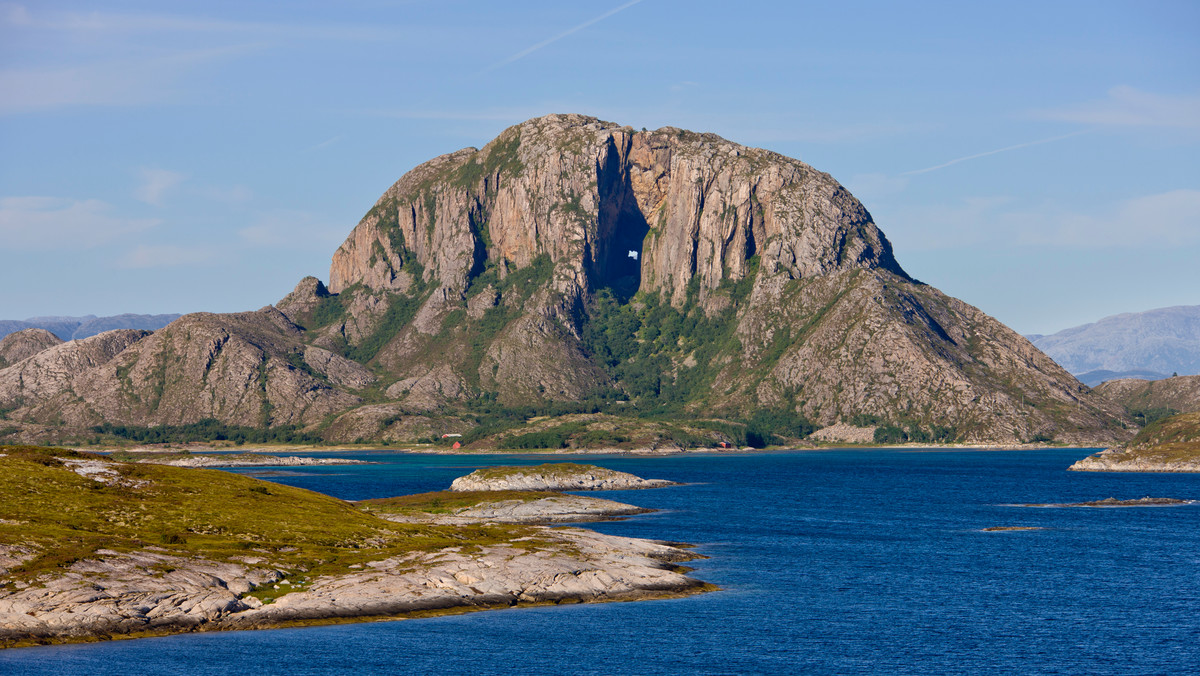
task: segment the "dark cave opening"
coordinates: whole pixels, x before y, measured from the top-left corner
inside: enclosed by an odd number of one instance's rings
[[[594,288],[609,289],[620,303],[627,303],[640,288],[644,241],[649,231],[649,226],[639,207],[630,182],[628,173],[614,147],[610,149],[602,166],[597,167],[599,202],[598,235],[592,273]]]

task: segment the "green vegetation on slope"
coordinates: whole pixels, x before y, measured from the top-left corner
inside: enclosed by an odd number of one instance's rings
[[[256,551],[270,557],[271,565],[282,569],[306,571],[311,576],[347,572],[348,566],[416,551],[433,551],[450,546],[482,545],[508,542],[531,532],[516,526],[441,526],[398,524],[374,517],[350,503],[329,496],[220,471],[115,462],[104,456],[66,450],[23,446],[0,446],[0,543],[31,549],[38,555],[10,570],[0,584],[61,571],[73,562],[96,555],[97,550],[134,551],[151,545],[166,549],[165,553],[227,562]],[[111,485],[72,472],[70,461],[105,461],[117,473]]]
[[[317,444],[323,441],[320,437],[300,430],[296,425],[283,425],[267,428],[230,425],[209,418],[183,425],[137,426],[106,423],[92,428],[93,432],[140,443],[184,443],[204,441],[232,441],[238,444],[255,443]]]
[[[1160,419],[1150,424],[1142,430],[1138,434],[1127,446],[1132,449],[1144,449],[1158,447],[1178,445],[1195,445],[1200,452],[1200,413],[1187,413]]]
[[[561,493],[546,491],[512,491],[442,491],[378,499],[363,500],[355,503],[362,510],[375,513],[415,516],[422,514],[449,514],[482,504],[518,500],[522,502],[530,502],[551,497],[566,497]]]
[[[638,414],[646,418],[685,420],[697,417],[688,410],[710,397],[715,381],[727,362],[721,358],[738,356],[742,347],[736,335],[738,310],[749,296],[760,260],[753,256],[747,274],[739,281],[724,280],[714,293],[728,297],[729,306],[710,318],[698,303],[699,279],[694,277],[685,301],[678,309],[655,293],[639,293],[628,303],[620,304],[609,289],[601,289],[591,300],[582,334],[584,348],[630,398],[638,402]],[[696,426],[726,434],[732,443],[760,448],[784,442],[784,438],[804,438],[817,427],[793,410],[759,408],[747,418],[734,415],[737,424],[695,421]],[[781,330],[759,359],[764,365],[773,365],[792,342],[790,333]]]
[[[1127,407],[1126,410],[1132,419],[1143,427],[1151,425],[1163,419],[1177,415],[1181,412],[1177,409],[1166,407],[1155,407],[1141,408]]]

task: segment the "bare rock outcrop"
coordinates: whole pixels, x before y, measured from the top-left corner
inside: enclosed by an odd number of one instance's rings
[[[380,197],[332,256],[329,286],[307,277],[276,307],[231,315],[187,315],[104,361],[62,369],[58,375],[0,369],[0,407],[13,422],[85,428],[103,421],[139,425],[188,423],[209,417],[235,425],[297,425],[330,431],[330,440],[387,435],[397,422],[373,405],[423,416],[461,413],[469,400],[493,401],[510,408],[601,399],[629,401],[638,411],[660,407],[686,415],[746,420],[763,410],[830,428],[865,416],[938,439],[990,443],[1045,441],[1110,445],[1129,439],[1135,426],[1121,405],[1095,394],[1017,334],[987,314],[907,276],[869,212],[833,178],[796,159],[673,127],[643,132],[579,114],[538,117],[509,128],[481,149],[469,148],[435,158],[409,171]]]
[[[77,380],[80,376],[108,363],[125,349],[151,334],[145,330],[114,330],[83,339],[58,344],[0,371],[0,408],[16,409],[10,416],[20,419],[24,408],[42,406],[51,400],[80,399]],[[55,409],[46,412],[52,417]],[[68,410],[61,417],[72,415]]]
[[[631,599],[703,591],[705,584],[674,571],[670,562],[695,558],[684,550],[644,540],[603,535],[583,530],[543,529],[536,535],[544,543],[537,548],[520,542],[485,547],[470,553],[451,548],[370,562],[359,572],[319,577],[305,584],[293,584],[259,557],[247,556],[244,563],[214,562],[147,550],[125,553],[102,550],[99,557],[75,562],[59,577],[13,590],[0,591],[0,641],[83,639],[141,632],[175,632],[202,629],[239,629],[267,627],[290,621],[399,615],[407,612],[465,607],[490,607],[569,600],[588,602]],[[247,592],[264,585],[291,590],[267,605]]]
[[[1091,455],[1072,464],[1068,469],[1075,471],[1153,473],[1193,473],[1200,472],[1200,453],[1196,457],[1184,458],[1165,458],[1142,453],[1132,452],[1124,448],[1113,448]]]
[[[468,524],[484,522],[530,524],[597,521],[652,512],[653,510],[611,500],[573,495],[549,494],[542,497],[538,494],[529,499],[520,498],[484,500],[476,504],[442,513],[425,513],[414,515],[380,513],[380,517],[388,520],[409,523]]]

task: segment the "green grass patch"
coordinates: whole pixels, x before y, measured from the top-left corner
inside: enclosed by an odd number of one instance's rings
[[[561,493],[546,491],[442,491],[379,499],[364,500],[356,503],[363,511],[377,513],[410,515],[429,514],[450,514],[483,504],[515,500],[530,502],[551,497],[565,497]]]
[[[39,556],[11,569],[3,581],[59,572],[76,561],[95,556],[96,550],[135,551],[151,545],[166,549],[168,554],[225,561],[252,555],[268,559],[270,566],[286,572],[305,570],[308,577],[348,572],[349,566],[419,551],[435,551],[449,546],[470,547],[505,543],[533,532],[518,526],[500,525],[442,526],[394,523],[373,516],[356,505],[329,496],[223,471],[113,462],[122,484],[108,485],[76,474],[62,459],[113,460],[109,457],[60,449],[0,445],[0,542],[33,548]]]

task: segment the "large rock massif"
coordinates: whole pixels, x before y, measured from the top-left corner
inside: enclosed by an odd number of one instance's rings
[[[866,209],[831,177],[795,159],[675,128],[641,132],[580,115],[550,115],[511,127],[482,149],[466,149],[422,163],[385,192],[332,257],[329,287],[309,277],[275,308],[233,315],[188,315],[157,332],[128,341],[123,350],[66,372],[51,365],[88,341],[69,342],[0,371],[0,409],[32,434],[54,424],[83,429],[103,421],[134,425],[177,424],[211,418],[237,425],[299,425],[331,440],[408,439],[447,426],[445,416],[474,401],[514,407],[593,398],[630,400],[639,410],[658,409],[686,417],[745,418],[762,409],[805,417],[820,426],[888,424],[966,441],[1012,442],[1053,439],[1077,443],[1105,443],[1129,436],[1121,407],[1095,395],[1023,338],[981,311],[908,277]]]

